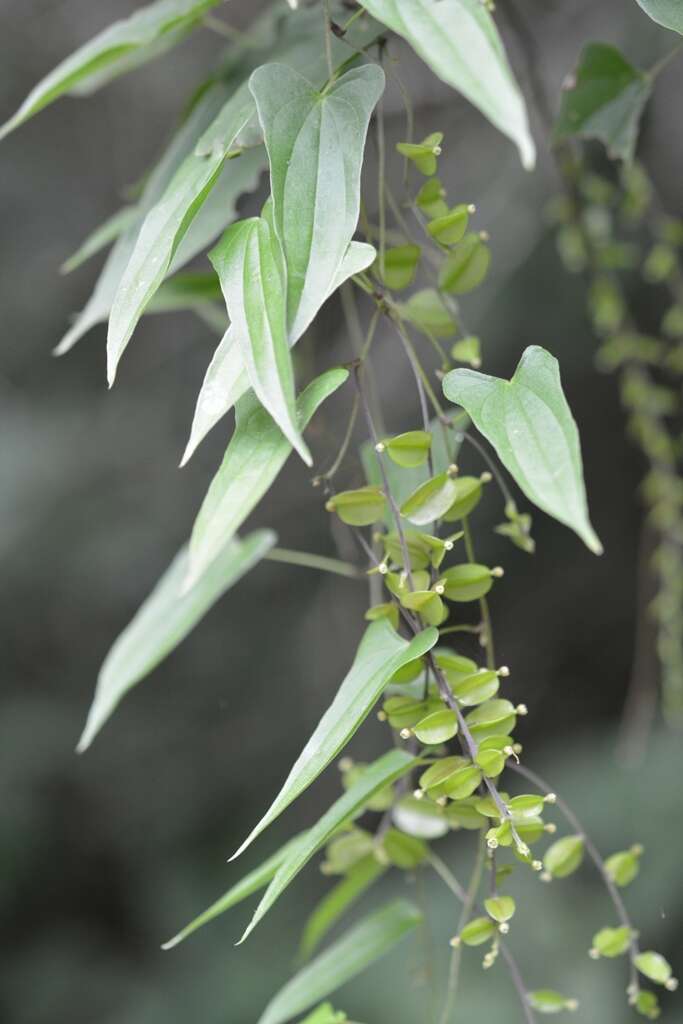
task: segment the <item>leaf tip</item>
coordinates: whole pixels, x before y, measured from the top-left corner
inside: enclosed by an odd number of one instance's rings
[[[172,938],[161,944],[160,948],[164,951],[167,951],[177,946],[182,941],[184,937],[184,933],[182,931],[176,935]]]

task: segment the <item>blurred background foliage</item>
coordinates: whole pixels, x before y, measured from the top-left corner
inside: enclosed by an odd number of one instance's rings
[[[145,318],[113,392],[105,390],[104,329],[95,329],[65,361],[55,362],[49,352],[93,286],[98,260],[61,280],[57,269],[90,230],[119,206],[124,186],[136,182],[167,140],[195,83],[226,44],[209,31],[196,33],[180,49],[86,101],[64,101],[23,128],[0,149],[3,344],[0,356],[0,522],[3,706],[0,721],[0,884],[5,949],[0,964],[0,1016],[14,1024],[110,1024],[250,1023],[290,971],[302,922],[326,881],[311,867],[264,927],[238,951],[232,947],[248,912],[242,907],[177,949],[163,954],[158,946],[239,876],[327,806],[339,786],[333,768],[237,866],[224,860],[262,812],[347,668],[362,628],[363,585],[264,563],[221,602],[186,642],[124,705],[84,759],[72,754],[103,656],[186,536],[230,430],[219,425],[186,470],[177,471],[197,392],[215,341],[209,328],[188,314]],[[683,829],[680,737],[659,727],[639,755],[618,741],[644,604],[637,577],[642,516],[637,493],[644,466],[628,440],[613,378],[597,372],[581,280],[564,274],[542,210],[558,186],[537,117],[533,125],[542,156],[532,176],[521,171],[513,147],[397,44],[391,51],[415,100],[419,136],[439,129],[446,134],[440,173],[455,200],[478,204],[477,226],[490,231],[494,262],[488,283],[464,303],[469,328],[483,337],[485,370],[508,376],[526,344],[543,344],[560,358],[567,393],[581,429],[592,517],[607,552],[595,560],[572,535],[541,515],[535,516],[536,556],[528,557],[489,531],[503,510],[492,488],[475,520],[480,558],[507,570],[492,599],[497,648],[512,671],[510,692],[531,707],[520,733],[528,757],[574,805],[604,853],[644,841],[643,873],[626,895],[647,945],[661,949],[679,971],[683,917],[679,863]],[[577,1020],[624,1024],[624,963],[590,961],[586,954],[595,928],[614,922],[599,883],[587,867],[573,879],[544,888],[532,877],[510,938],[531,987],[549,985],[582,998]],[[0,91],[3,116],[13,110],[38,78],[99,29],[136,8],[129,0],[4,0],[0,14]],[[587,40],[613,42],[638,66],[650,67],[673,42],[627,0],[513,0],[539,42],[542,60],[535,69],[554,98]],[[428,906],[433,930],[354,984],[338,1001],[355,1020],[403,1024],[417,1019],[435,982],[423,966],[430,948],[443,972],[456,913],[434,881],[426,879],[416,897]],[[661,77],[645,114],[640,153],[669,213],[682,215],[683,136],[678,130],[683,63],[673,63]],[[302,465],[292,460],[253,522],[278,528],[282,545],[334,554],[328,516]],[[395,336],[385,333],[374,348],[388,429],[397,431],[418,425],[408,366]],[[482,976],[476,951],[469,951],[457,1020],[517,1019],[503,969]],[[339,306],[331,301],[300,348],[302,377],[349,357]],[[326,405],[309,434],[316,457],[328,462],[345,423],[351,396],[344,392]],[[400,97],[391,90],[386,102],[389,153],[405,131]],[[656,660],[646,629],[635,685],[656,687]],[[505,0],[498,18],[524,87],[529,71],[511,29]],[[452,837],[443,855],[464,878],[472,837]],[[378,725],[368,725],[351,748],[360,757],[378,751]],[[259,4],[232,0],[229,17],[236,27],[247,25]],[[373,143],[368,146],[366,198],[372,215],[376,161]],[[662,1020],[682,1019],[676,997],[667,1000]],[[360,466],[350,462],[343,483],[360,485]],[[411,977],[410,998],[393,979]],[[651,301],[635,284],[635,306]]]

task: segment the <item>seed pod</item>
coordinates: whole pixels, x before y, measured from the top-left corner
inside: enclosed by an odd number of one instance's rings
[[[509,921],[514,915],[516,908],[515,900],[509,896],[496,896],[485,899],[484,904],[486,910],[490,917],[496,922],[501,923]]]
[[[458,326],[453,316],[445,304],[438,291],[429,288],[420,290],[412,294],[407,302],[398,305],[398,312],[414,326],[428,335],[438,338],[450,338],[457,332]]]
[[[426,792],[430,797],[435,799],[446,794],[445,785],[453,774],[470,763],[466,758],[459,756],[449,756],[439,760],[434,764],[429,766],[421,775],[419,781],[420,788]]]
[[[442,291],[458,294],[465,294],[476,288],[485,278],[489,268],[491,257],[490,250],[478,234],[471,233],[464,236],[463,240],[448,256],[441,268],[439,276],[439,286]]]
[[[434,655],[436,664],[443,672],[451,687],[455,686],[458,682],[474,673],[478,670],[475,662],[468,658],[459,655],[445,648],[437,648]]]
[[[483,916],[472,919],[462,930],[460,934],[461,941],[466,945],[472,947],[478,946],[483,944],[493,937],[496,932],[495,926],[491,919]]]
[[[426,461],[431,447],[432,437],[430,433],[422,430],[416,430],[403,433],[382,442],[389,456],[395,463],[403,468],[412,468],[420,466]]]
[[[654,982],[658,984],[665,985],[669,982],[672,976],[672,970],[670,965],[666,959],[659,953],[652,951],[645,951],[636,956],[634,961],[635,965],[640,972]]]
[[[373,606],[366,611],[364,618],[368,621],[375,621],[382,618],[387,618],[395,630],[398,630],[399,618],[399,610],[397,605],[392,602],[387,602]]]
[[[514,706],[506,699],[494,699],[484,702],[467,715],[467,723],[474,737],[479,740],[488,736],[505,733],[510,733],[514,728],[516,721],[516,714]]]
[[[631,938],[631,931],[627,926],[617,928],[603,928],[593,936],[591,953],[594,957],[601,956],[609,958],[614,958],[624,954],[629,949]]]
[[[644,990],[640,990],[636,998],[635,1007],[639,1013],[649,1019],[654,1020],[658,1019],[660,1015],[659,1001],[655,993]]]
[[[427,854],[427,847],[420,839],[405,834],[391,827],[384,835],[382,841],[382,847],[390,863],[403,870],[411,870],[418,866],[425,858]]]
[[[439,582],[443,583],[445,596],[451,601],[462,602],[477,600],[486,595],[492,587],[493,578],[488,567],[474,563],[466,563],[447,569],[442,575]]]
[[[429,235],[442,245],[450,246],[460,242],[467,230],[469,219],[469,209],[467,204],[459,204],[452,209],[432,220],[427,226],[427,231]]]
[[[482,493],[482,480],[477,477],[461,477],[456,480],[454,501],[442,518],[447,522],[460,520],[471,513],[481,499]]]
[[[452,473],[446,472],[437,475],[418,487],[406,500],[400,508],[401,515],[408,519],[416,525],[422,526],[441,518],[455,500],[456,488]]]
[[[504,768],[506,759],[505,755],[499,751],[494,749],[486,750],[479,750],[475,759],[476,764],[480,767],[485,777],[490,778],[495,778],[500,775]]]
[[[406,696],[395,696],[387,699],[383,705],[383,710],[387,717],[390,726],[394,729],[399,731],[404,728],[411,728],[431,711],[437,709],[441,706],[440,701],[422,701]]]
[[[423,175],[430,176],[436,172],[437,166],[437,158],[441,153],[441,143],[443,139],[443,133],[437,132],[429,135],[419,144],[401,142],[396,145],[397,151],[411,161]]]
[[[546,852],[543,860],[545,870],[552,876],[556,878],[564,878],[575,872],[582,863],[584,852],[584,845],[583,838],[578,835],[571,835],[562,838],[553,843]]]
[[[452,686],[454,695],[462,706],[471,707],[478,705],[490,699],[496,695],[499,689],[499,681],[498,674],[492,670],[481,670],[460,680]]]
[[[439,595],[433,591],[429,590],[419,591],[415,590],[402,596],[401,602],[404,607],[417,613],[427,625],[438,626],[443,622],[448,613]]]
[[[379,256],[375,263],[375,266],[383,283],[392,290],[400,290],[409,286],[414,279],[421,254],[420,246],[409,244],[388,249],[384,253],[384,263],[382,268]]]
[[[397,671],[392,677],[390,681],[391,685],[399,685],[406,684],[413,681],[421,675],[424,669],[424,664],[423,659],[419,658],[409,662]]]
[[[445,552],[445,546],[443,541],[426,533],[408,528],[404,532],[404,537],[412,570],[423,569],[433,564],[436,551],[439,564]],[[403,565],[403,551],[397,531],[391,531],[382,537],[385,549],[385,558],[398,565]]]
[[[444,810],[445,817],[452,829],[480,830],[487,825],[487,819],[479,813],[475,806],[475,800],[471,798],[469,799],[450,803]]]
[[[639,861],[642,849],[636,846],[630,850],[616,853],[609,857],[605,863],[605,869],[615,883],[620,887],[626,887],[632,882],[639,872],[640,865]]]
[[[359,489],[341,492],[329,499],[325,506],[328,511],[336,513],[342,521],[350,525],[359,526],[369,526],[381,520],[385,509],[385,495],[379,487],[367,486]]]
[[[528,999],[532,1009],[544,1014],[552,1014],[561,1012],[565,1010],[576,1010],[578,1006],[576,999],[569,999],[554,990],[546,989],[541,989],[527,993]]]
[[[482,776],[482,772],[478,766],[470,763],[460,768],[454,772],[444,784],[445,795],[454,800],[461,800],[470,797],[476,790],[481,782]]]
[[[366,831],[359,829],[352,830],[336,837],[326,846],[326,857],[323,870],[325,874],[344,874],[358,862],[373,851],[373,837]]]
[[[542,812],[544,807],[544,800],[542,796],[535,795],[523,795],[514,797],[508,804],[508,808],[515,822],[522,822],[527,819],[539,816]]]
[[[392,811],[393,821],[402,832],[415,837],[425,839],[431,839],[440,838],[448,832],[449,824],[445,817],[443,809],[429,799],[417,799],[413,796],[404,796],[397,803]]]
[[[385,584],[391,593],[401,601],[406,594],[411,592],[408,586],[408,582],[406,572],[400,573],[387,573],[384,577]],[[414,588],[417,590],[428,590],[430,583],[430,577],[428,572],[419,570],[411,573]]]
[[[458,728],[456,712],[448,709],[443,709],[429,713],[414,726],[414,733],[421,743],[428,745],[434,745],[446,742],[457,734]]]
[[[423,184],[418,193],[416,199],[416,204],[429,219],[440,217],[448,213],[448,204],[445,202],[446,192],[441,182],[438,178],[431,178]]]
[[[481,344],[480,340],[477,336],[469,335],[455,342],[451,349],[451,357],[458,362],[465,363],[477,370],[481,365]]]

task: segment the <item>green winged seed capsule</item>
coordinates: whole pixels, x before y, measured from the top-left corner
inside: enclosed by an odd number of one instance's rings
[[[431,434],[422,430],[414,430],[396,436],[381,442],[393,462],[404,468],[412,468],[420,466],[427,460],[431,446],[432,440]]]
[[[566,997],[556,991],[549,989],[541,989],[527,993],[529,1003],[532,1008],[538,1012],[544,1014],[552,1014],[559,1013],[566,1010],[574,1011],[578,1008],[578,1004],[577,1000]]]
[[[470,214],[474,209],[466,204],[461,204],[434,219],[427,226],[427,231],[429,235],[442,245],[453,245],[461,241],[467,230]]]
[[[448,709],[443,709],[429,714],[419,721],[414,728],[415,735],[421,743],[428,745],[435,745],[443,743],[454,737],[458,730],[458,724],[456,712]]]
[[[591,955],[594,959],[600,957],[615,958],[624,954],[629,948],[631,940],[631,931],[627,926],[617,928],[603,928],[595,934],[592,941]]]
[[[387,618],[395,630],[398,630],[399,620],[399,610],[397,605],[392,602],[387,602],[373,606],[367,610],[364,617],[366,621],[375,621],[382,618]]]
[[[445,522],[451,522],[463,519],[471,513],[478,504],[481,498],[483,487],[481,479],[476,477],[461,477],[456,480],[455,498],[452,504],[443,517]]]
[[[492,698],[497,694],[499,687],[499,680],[497,671],[482,669],[477,672],[459,680],[452,688],[454,695],[462,706],[471,707],[478,705]]]
[[[437,166],[437,158],[441,153],[441,143],[443,139],[443,132],[429,134],[420,144],[406,143],[402,142],[396,145],[397,151],[411,161],[423,175],[430,176],[435,173]]]
[[[373,838],[368,832],[358,829],[353,830],[334,839],[328,845],[326,849],[326,858],[321,867],[324,874],[344,874],[373,850]]]
[[[492,938],[496,932],[496,926],[490,918],[481,916],[473,919],[462,929],[459,938],[465,945],[473,947],[484,944]]]
[[[515,828],[521,839],[529,845],[533,845],[546,835],[545,825],[541,816],[535,816],[517,821],[515,821]]]
[[[419,780],[420,789],[427,793],[430,797],[435,799],[446,794],[446,785],[455,773],[469,764],[466,758],[459,756],[444,757],[423,772]]]
[[[409,795],[401,798],[392,810],[393,821],[402,832],[415,837],[429,840],[442,837],[449,831],[449,824],[445,817],[443,808],[431,801]]]
[[[582,837],[578,835],[571,835],[562,838],[553,843],[546,852],[543,861],[545,870],[554,878],[564,878],[575,872],[581,865],[584,854],[584,842]]]
[[[475,798],[474,802],[475,806],[479,813],[488,818],[500,819],[500,811],[496,803],[488,793],[487,796]],[[501,792],[500,796],[503,802],[508,801],[508,794]]]
[[[439,338],[450,338],[458,331],[458,325],[436,289],[426,288],[413,293],[406,303],[399,304],[398,309],[399,313],[414,326],[428,336]]]
[[[493,749],[483,750],[479,749],[475,759],[476,764],[480,767],[485,777],[490,778],[496,778],[503,770],[505,766],[506,756],[498,750]]]
[[[381,520],[385,510],[385,495],[379,487],[367,486],[359,489],[341,492],[329,499],[325,506],[328,511],[336,513],[342,521],[349,525],[358,526],[369,526]]]
[[[416,197],[416,203],[419,208],[428,218],[432,219],[442,217],[448,213],[448,206],[445,201],[446,193],[441,181],[437,178],[431,178],[423,184]]]
[[[640,857],[642,853],[642,847],[634,846],[631,850],[615,853],[606,860],[604,868],[618,887],[626,887],[633,881],[638,874],[640,866]]]
[[[481,365],[481,344],[480,339],[476,336],[467,336],[454,343],[451,349],[451,357],[458,362],[465,363],[477,370]]]
[[[427,625],[439,626],[444,620],[445,607],[439,595],[432,590],[409,592],[402,597],[401,602],[404,607],[418,614]]]
[[[641,973],[657,984],[666,985],[672,979],[672,970],[670,965],[666,959],[659,953],[652,951],[644,951],[637,956],[634,961],[636,967]]]
[[[444,811],[445,817],[452,829],[480,830],[487,825],[487,820],[476,808],[474,799],[460,801],[451,803]]]
[[[444,648],[437,648],[434,655],[436,664],[443,672],[447,680],[451,686],[455,685],[462,679],[477,672],[478,668],[475,661],[459,655]]]
[[[383,576],[385,584],[391,593],[401,601],[405,595],[411,592],[408,583],[407,575],[405,572],[397,573],[388,572]],[[428,572],[420,570],[411,573],[414,590],[427,591],[430,585],[430,577]]]
[[[659,1018],[661,1014],[658,998],[655,993],[643,990],[638,993],[636,1000],[635,1007],[638,1013],[651,1020],[655,1020]]]
[[[432,542],[437,539],[413,529],[405,529],[404,538],[408,552],[411,570],[424,569],[428,568],[431,563],[432,551],[433,547]],[[385,559],[397,565],[403,565],[403,550],[397,531],[391,531],[382,537],[385,551]]]
[[[441,706],[439,701],[420,701],[407,696],[395,696],[385,701],[382,709],[388,720],[389,724],[393,729],[400,730],[406,728],[411,729],[432,710],[436,710]]]
[[[516,709],[507,699],[493,699],[476,707],[467,717],[467,723],[474,737],[479,740],[491,735],[507,733],[512,731],[516,722]]]
[[[435,476],[418,487],[403,504],[400,509],[400,514],[418,526],[429,524],[442,517],[452,504],[456,495],[456,487],[452,472],[447,471]]]
[[[397,671],[391,679],[389,684],[398,685],[406,684],[413,681],[420,676],[424,669],[424,663],[422,659],[416,659],[409,662]]]
[[[385,833],[382,843],[382,850],[390,862],[396,867],[403,870],[411,870],[417,867],[425,858],[427,854],[427,848],[424,842],[415,837],[407,835],[396,829],[392,828]]]
[[[421,251],[419,246],[411,244],[387,249],[384,254],[383,267],[381,266],[379,256],[376,262],[383,283],[392,290],[400,290],[409,286],[414,279],[420,259]]]
[[[472,563],[467,563],[447,569],[442,575],[439,582],[444,585],[444,594],[447,599],[457,602],[467,602],[477,600],[486,595],[490,590],[493,584],[492,570],[485,566]]]
[[[479,234],[470,233],[465,236],[457,247],[449,255],[442,266],[439,276],[439,287],[443,291],[455,294],[464,294],[473,290],[482,283],[488,271],[491,258],[490,250]]]
[[[487,912],[492,919],[500,924],[509,921],[513,916],[516,909],[516,905],[514,899],[508,896],[495,896],[489,898],[484,901],[484,905]]]
[[[454,800],[461,800],[470,797],[476,790],[481,783],[482,773],[478,766],[472,764],[468,764],[454,772],[444,784],[445,795]]]
[[[513,798],[508,804],[508,808],[513,818],[517,822],[522,822],[526,819],[537,817],[542,813],[544,806],[544,800],[542,796],[534,795],[522,795]]]

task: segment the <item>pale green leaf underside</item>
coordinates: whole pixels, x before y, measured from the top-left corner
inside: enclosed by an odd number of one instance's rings
[[[291,979],[271,1001],[260,1018],[257,1024],[282,1024],[301,1013],[338,989],[392,949],[399,941],[420,924],[422,916],[419,910],[407,900],[399,899],[383,907],[362,919],[331,946]]]
[[[256,69],[248,82],[255,101],[269,159],[274,225],[284,253],[287,270],[287,318],[291,343],[305,331],[333,286],[357,224],[359,214],[361,165],[370,116],[386,84],[383,71],[376,64],[354,69],[341,76],[330,90],[321,93],[295,69],[275,62]]]
[[[260,529],[243,540],[233,539],[223,550],[198,585],[184,594],[182,588],[187,573],[188,549],[183,547],[163,576],[110,650],[100,670],[93,702],[77,750],[83,753],[127,692],[158,665],[191,631],[218,599],[261,559],[275,545],[276,537],[272,531]]]
[[[221,0],[158,0],[129,17],[107,28],[63,61],[32,90],[14,116],[0,128],[0,139],[61,96],[70,92],[85,92],[157,56],[173,45],[200,20],[207,11]]]
[[[353,818],[376,791],[392,783],[407,773],[420,760],[404,750],[393,749],[368,766],[358,781],[342,795],[313,827],[307,831],[300,842],[278,869],[240,941],[244,941],[277,900],[291,882],[320,848],[326,844],[339,827]]]
[[[291,453],[291,445],[266,411],[252,395],[246,395],[237,408],[236,427],[221,465],[213,479],[194,524],[190,543],[186,587],[191,588],[211,569],[216,558],[269,488]],[[347,380],[348,370],[336,368],[326,372],[310,383],[297,400],[299,428],[304,429],[321,403]]]
[[[181,465],[185,465],[206,435],[238,401],[249,388],[249,381],[234,330],[229,327],[216,350],[206,373],[197,402],[190,435],[182,460]],[[329,294],[325,296],[321,304],[348,278],[366,269],[375,261],[376,253],[374,247],[365,243],[351,242]],[[299,340],[290,338],[290,345]]]
[[[346,745],[370,712],[394,673],[404,665],[426,653],[438,641],[438,631],[433,628],[426,629],[409,642],[400,636],[385,618],[370,624],[362,639],[353,664],[337,693],[293,767],[272,805],[231,859],[240,855],[320,774]]]
[[[308,465],[312,464],[311,456],[302,438],[297,421],[294,371],[287,338],[286,273],[279,244],[265,216],[241,221],[228,230],[209,257],[219,277],[232,325],[251,386],[260,402],[271,416],[287,439]]]
[[[478,429],[494,447],[500,459],[527,497],[540,508],[575,531],[592,551],[598,554],[602,552],[602,546],[589,521],[578,430],[562,390],[557,359],[537,345],[526,349],[510,382],[467,369],[452,370],[444,379],[443,390],[447,398],[465,409]]]
[[[375,17],[404,38],[437,76],[461,93],[503,133],[516,143],[524,166],[530,170],[535,164],[535,146],[530,134],[525,103],[508,63],[495,23],[481,0],[364,0],[363,6]]]
[[[683,34],[683,3],[679,0],[637,0],[640,7],[657,23],[673,31]]]
[[[387,868],[373,854],[369,854],[350,869],[347,873],[322,899],[306,922],[301,941],[301,954],[304,959],[308,959],[320,944],[328,932],[339,919],[384,872]]]
[[[260,865],[247,874],[171,939],[162,945],[162,949],[169,950],[183,941],[193,933],[267,885],[274,876],[279,867],[292,851],[296,843],[300,842],[302,836],[296,836]]]

